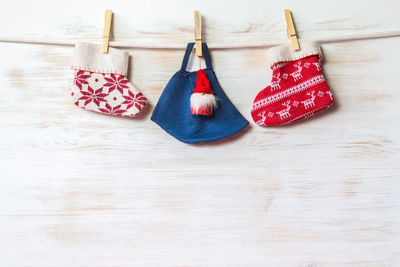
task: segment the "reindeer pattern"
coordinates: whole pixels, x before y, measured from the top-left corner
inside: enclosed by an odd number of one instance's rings
[[[284,102],[281,104],[284,108],[277,111],[273,110],[264,110],[256,115],[261,118],[255,123],[261,126],[266,126],[266,121],[268,118],[272,119],[276,113],[279,117],[281,121],[283,121],[299,115],[301,111],[298,110],[300,102],[302,104],[305,110],[312,110],[316,105],[316,100],[317,96],[321,98],[325,97],[321,94],[315,94],[315,90],[305,93],[309,97],[302,101],[295,98]],[[333,100],[332,92],[329,90],[324,92],[326,96]],[[309,117],[313,114],[309,113]]]
[[[317,61],[317,63],[313,63],[313,64],[315,67],[317,71],[320,71],[321,69],[320,65]]]
[[[285,68],[285,65],[280,65],[274,69],[270,85],[271,93],[278,90],[282,91],[276,94],[277,99],[274,102],[280,98],[284,101],[278,110],[268,109],[258,113],[258,119],[256,122],[258,125],[265,126],[268,119],[279,118],[282,122],[293,118],[297,118],[304,112],[303,108],[307,111],[310,117],[313,108],[316,107],[317,97],[320,98],[328,97],[333,100],[332,92],[329,90],[322,92],[321,90],[317,95],[314,90],[308,91],[306,94],[292,95],[291,91],[285,96],[285,92],[290,90],[285,90],[285,80],[291,78],[296,82],[304,78],[302,74],[302,70],[311,68],[315,71],[321,71],[321,67],[319,62],[298,62],[292,65],[288,65],[289,69]],[[285,100],[283,99],[290,96],[290,100]],[[313,85],[305,84],[308,86],[313,87]],[[308,75],[315,75],[313,72]],[[288,85],[292,86],[288,80]],[[275,96],[275,92],[274,94],[271,96]]]
[[[277,90],[281,88],[280,85],[281,77],[280,79],[280,74],[279,72],[276,74],[272,75],[272,81],[270,85],[271,89],[271,91],[273,91]]]
[[[293,77],[294,81],[297,81],[303,78],[302,74],[301,73],[301,72],[303,68],[301,65],[301,62],[297,62],[299,63],[292,65],[298,69],[290,74]]]
[[[298,81],[303,78],[302,72],[303,68],[309,68],[310,64],[314,66],[317,71],[321,70],[320,64],[318,62],[316,63],[311,63],[307,62],[302,65],[302,62],[299,62],[293,65],[294,68],[298,69],[290,73],[285,73],[281,74],[278,70],[278,73],[272,75],[272,80],[270,84],[271,91],[273,92],[273,91],[281,89],[280,81],[281,82],[283,78],[284,79],[286,80],[289,75],[292,77],[295,82]],[[275,71],[287,65],[287,63],[284,64],[280,63],[274,66],[273,70]]]
[[[265,111],[262,112],[257,115],[262,118],[255,123],[261,126],[264,126],[265,124],[266,117],[265,115]]]
[[[307,93],[308,96],[310,96],[310,98],[304,101],[302,101],[303,104],[305,109],[307,110],[307,109],[315,106],[315,98],[316,96],[314,95],[315,91],[314,90],[312,91]]]
[[[290,101],[290,100],[287,101],[281,104],[286,107],[287,108],[285,108],[280,111],[276,112],[280,117],[281,120],[289,118],[292,115],[289,112],[291,108]]]

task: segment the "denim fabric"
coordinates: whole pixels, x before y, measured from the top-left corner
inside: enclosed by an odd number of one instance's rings
[[[177,139],[185,143],[189,143],[210,142],[219,140],[233,135],[246,127],[249,123],[239,112],[233,105],[222,90],[213,71],[210,57],[207,45],[203,42],[203,53],[207,68],[204,70],[209,80],[212,89],[217,99],[218,106],[213,112],[213,116],[191,115],[190,110],[190,98],[196,83],[197,73],[186,71],[187,65],[194,43],[189,43],[180,70],[174,74],[163,91],[152,114],[151,119],[171,135]]]

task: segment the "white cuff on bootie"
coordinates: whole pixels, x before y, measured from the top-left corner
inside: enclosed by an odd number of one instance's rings
[[[275,64],[278,63],[292,61],[307,57],[313,55],[319,55],[320,60],[322,59],[322,55],[319,44],[317,42],[303,41],[299,40],[300,50],[296,51],[293,50],[290,44],[278,46],[270,48],[267,52],[267,61],[270,67]]]
[[[73,56],[71,69],[89,71],[98,73],[109,74],[118,74],[126,76],[127,75],[129,55],[127,51],[120,50],[110,47],[107,54],[102,53],[101,45],[92,43],[78,42],[75,47],[74,55]]]

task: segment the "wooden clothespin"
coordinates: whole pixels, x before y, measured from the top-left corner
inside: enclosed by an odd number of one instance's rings
[[[105,13],[105,19],[103,35],[102,42],[102,52],[106,54],[108,53],[108,50],[110,38],[111,25],[112,19],[112,10],[106,10]]]
[[[200,57],[202,56],[202,27],[201,12],[199,11],[194,11],[194,21],[195,27],[194,31],[195,43],[196,51],[196,55]]]
[[[291,42],[292,49],[295,51],[296,51],[300,50],[299,43],[297,37],[296,31],[294,25],[292,17],[291,12],[289,9],[285,9],[284,12],[288,30],[288,36]]]

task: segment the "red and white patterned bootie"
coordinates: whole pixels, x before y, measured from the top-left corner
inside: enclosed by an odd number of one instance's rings
[[[324,78],[321,66],[322,55],[318,44],[314,42],[300,42],[301,51],[293,51],[290,45],[285,45],[272,48],[267,52],[267,59],[272,71],[272,81],[268,86],[258,93],[254,101],[251,112],[254,121],[261,126],[272,126],[288,124],[295,121],[308,117],[320,111],[329,107],[333,102],[333,95]]]
[[[86,43],[77,43],[75,47],[75,51],[73,59],[72,68],[75,72],[74,82],[71,94],[75,105],[84,109],[106,114],[121,116],[132,117],[141,111],[148,101],[129,81],[126,77],[127,73],[129,55],[127,51],[110,48],[108,54],[103,54],[101,50],[101,45]]]

